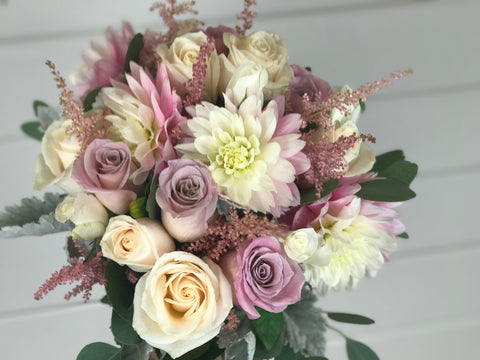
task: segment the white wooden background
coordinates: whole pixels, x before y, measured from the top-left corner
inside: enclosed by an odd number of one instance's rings
[[[408,158],[420,164],[419,175],[413,186],[418,196],[402,208],[410,239],[400,241],[399,250],[375,280],[365,279],[353,292],[331,293],[321,302],[326,310],[349,311],[373,317],[378,323],[367,327],[338,325],[347,334],[368,344],[384,359],[478,359],[478,338],[480,334],[480,307],[478,206],[480,202],[479,117],[480,87],[480,26],[478,20],[480,0],[259,0],[258,15],[254,28],[278,32],[289,46],[291,62],[311,66],[316,74],[332,84],[358,86],[395,70],[413,68],[415,74],[368,100],[367,110],[360,119],[360,128],[377,136],[376,152],[403,148]],[[31,189],[34,160],[40,149],[39,144],[23,135],[19,129],[20,123],[32,119],[31,100],[41,99],[55,105],[57,90],[44,60],[51,59],[66,76],[80,61],[80,53],[92,38],[102,39],[103,29],[108,25],[119,27],[122,19],[130,20],[137,31],[161,26],[159,18],[148,11],[151,1],[115,0],[68,1],[64,0],[0,0],[0,208],[35,193]],[[109,330],[110,309],[96,301],[85,304],[80,300],[63,301],[64,288],[59,289],[40,302],[34,301],[33,294],[41,283],[65,263],[64,240],[61,235],[38,238],[0,239],[0,359],[73,359],[85,344],[96,341],[113,342]],[[240,0],[198,0],[199,17],[209,24],[234,24],[234,15],[243,7]],[[343,338],[329,332],[327,354],[331,360],[346,359]]]

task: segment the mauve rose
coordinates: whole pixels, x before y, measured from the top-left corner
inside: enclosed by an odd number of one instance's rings
[[[289,89],[291,92],[290,101],[290,105],[293,111],[297,113],[303,113],[304,107],[302,99],[304,94],[307,94],[312,101],[319,91],[323,102],[332,94],[332,90],[330,86],[326,81],[314,76],[311,72],[298,65],[291,65],[294,73],[294,78],[289,85]]]
[[[261,316],[254,307],[256,306],[273,313],[281,312],[289,305],[298,302],[301,297],[301,292],[305,279],[300,266],[287,256],[282,246],[276,238],[269,236],[256,238],[252,241],[242,243],[237,252],[230,252],[222,257],[220,264],[225,275],[235,289],[234,298],[234,303],[245,311],[249,319],[255,319]]]
[[[85,191],[94,193],[101,202],[109,209],[117,214],[123,214],[128,210],[129,204],[138,197],[135,192],[127,188],[130,173],[131,167],[131,155],[128,146],[122,142],[116,142],[106,139],[94,139],[88,146],[85,152],[76,162],[73,167],[72,176],[82,187]]]
[[[156,194],[156,199],[158,204],[162,210],[161,216],[163,225],[175,239],[181,242],[188,242],[198,240],[208,226],[207,221],[212,216],[215,211],[218,197],[216,186],[211,177],[210,171],[205,165],[198,161],[189,159],[176,159],[168,162],[168,167],[163,170],[159,176],[159,185]]]

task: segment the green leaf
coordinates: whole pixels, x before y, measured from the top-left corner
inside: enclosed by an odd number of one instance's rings
[[[302,290],[302,296],[301,301],[287,307],[284,313],[284,323],[286,344],[295,352],[307,356],[319,356],[324,355],[326,342],[324,336],[326,329],[325,324],[325,320],[320,309],[315,306],[318,297],[313,292],[305,287]]]
[[[121,356],[121,360],[150,360],[150,354],[154,351],[153,347],[144,341],[143,341],[138,344],[122,346]]]
[[[337,179],[331,179],[326,181],[322,184],[322,188],[321,197],[323,197],[331,193],[336,189],[337,189],[340,183],[341,182]]]
[[[32,121],[30,122],[26,122],[21,125],[21,129],[24,133],[32,138],[37,140],[41,140],[43,137],[44,133],[41,129],[41,123],[38,121]]]
[[[65,195],[63,194],[45,193],[42,200],[35,197],[22,199],[20,205],[6,206],[4,211],[0,213],[0,237],[16,237],[28,235],[40,235],[71,230],[72,226],[71,222],[65,223],[61,223],[56,220],[54,216],[54,212],[58,204],[64,199]]]
[[[198,347],[175,359],[176,360],[212,360],[220,355],[225,351],[223,349],[219,349],[216,343],[214,338],[213,340],[202,345]],[[163,360],[173,360],[173,358],[169,355],[167,353]]]
[[[126,345],[134,345],[139,344],[142,340],[135,331],[132,326],[132,322],[125,319],[118,315],[116,311],[113,309],[111,319],[111,330],[113,334],[116,341],[121,344]]]
[[[156,201],[156,191],[158,187],[158,177],[155,177],[152,181],[150,187],[147,186],[149,189],[148,193],[146,196],[147,200],[145,206],[148,217],[154,219],[159,219],[161,211]]]
[[[251,320],[251,327],[253,331],[258,338],[263,344],[266,350],[271,350],[274,345],[282,333],[284,321],[282,312],[278,313],[271,313],[267,311],[257,307],[257,309],[260,314],[260,318]]]
[[[418,166],[411,162],[404,160],[399,160],[382,170],[378,174],[379,177],[383,177],[396,179],[408,185],[410,185],[416,176],[418,171]]]
[[[93,110],[92,109],[93,103],[95,102],[96,98],[100,92],[102,88],[103,87],[99,87],[89,92],[85,98],[83,105],[85,113],[87,111]]]
[[[364,344],[358,341],[351,339],[347,337],[346,342],[347,353],[349,360],[379,360],[379,358],[376,354],[371,348]]]
[[[367,317],[355,314],[347,313],[332,312],[328,312],[327,314],[330,319],[340,322],[355,324],[364,325],[374,324],[375,322],[374,320]]]
[[[259,342],[258,335],[256,338],[255,359],[266,359],[275,358],[281,352],[284,345],[284,331],[282,331],[282,332],[275,343],[270,350],[267,350],[264,345],[260,340]]]
[[[396,202],[405,201],[413,198],[417,195],[410,189],[408,185],[398,180],[389,178],[385,179],[376,179],[367,182],[361,183],[361,190],[356,193],[356,195],[365,200],[389,202]]]
[[[140,197],[135,200],[129,204],[129,210],[130,214],[134,219],[146,217],[148,215],[146,210],[147,198],[145,197]]]
[[[33,103],[33,108],[35,116],[39,117],[39,108],[42,107],[49,107],[47,103],[44,102],[39,100],[35,100]]]
[[[107,282],[105,286],[109,302],[112,304],[113,308],[119,316],[126,320],[131,322],[133,317],[133,301],[135,285],[130,282],[126,277],[125,272],[125,268],[113,261],[110,261],[105,268],[105,275]]]
[[[359,105],[361,109],[361,112],[363,112],[367,109],[366,108],[365,102],[364,102],[361,100],[359,100]]]
[[[409,235],[405,232],[402,233],[398,235],[397,236],[397,237],[407,239],[409,238]]]
[[[76,359],[79,360],[121,360],[121,349],[111,345],[101,342],[96,342],[87,345],[81,350]]]
[[[141,50],[142,50],[144,45],[143,40],[143,36],[141,33],[137,33],[131,41],[130,41],[125,58],[123,68],[125,73],[129,73],[130,71],[130,63],[131,61],[136,62],[138,63],[140,55]]]
[[[316,188],[312,187],[314,188],[304,189],[300,190],[300,198],[301,196],[300,202],[302,205],[311,203],[319,199],[317,198],[316,194],[317,192]]]
[[[402,150],[395,150],[377,156],[376,159],[375,163],[372,169],[373,172],[377,172],[377,173],[389,166],[393,163],[400,160],[404,160],[406,158],[405,157]]]

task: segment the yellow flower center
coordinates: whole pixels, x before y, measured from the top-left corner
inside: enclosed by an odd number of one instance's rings
[[[231,175],[239,171],[242,171],[248,168],[255,160],[255,155],[259,153],[258,144],[254,144],[245,137],[243,136],[236,136],[233,140],[219,148],[218,153],[215,160],[219,166],[223,166],[226,174]]]

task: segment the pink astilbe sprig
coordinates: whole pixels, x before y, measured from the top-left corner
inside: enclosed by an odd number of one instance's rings
[[[158,10],[160,16],[165,24],[169,29],[167,33],[163,34],[159,37],[159,41],[167,43],[169,47],[176,37],[185,33],[190,32],[199,27],[204,23],[194,18],[190,18],[183,20],[176,20],[174,16],[182,15],[190,13],[196,16],[197,11],[193,9],[196,1],[187,1],[177,4],[177,0],[167,0],[164,2],[159,2],[155,3],[151,6],[150,11]]]
[[[200,239],[195,242],[189,243],[184,243],[181,248],[182,250],[195,253],[200,256],[206,256],[217,262],[223,254],[232,249],[237,249],[243,241],[250,240],[263,236],[272,236],[281,237],[285,235],[287,228],[264,216],[260,216],[249,210],[242,210],[230,206],[228,220],[223,216],[218,214],[209,221],[209,225]]]
[[[59,285],[72,284],[75,282],[81,282],[65,295],[65,299],[68,300],[73,296],[83,293],[83,297],[85,302],[89,300],[92,291],[93,285],[98,284],[103,286],[106,285],[106,279],[104,275],[104,270],[106,265],[109,260],[102,257],[101,251],[97,251],[94,256],[89,256],[89,252],[86,247],[82,246],[79,241],[73,240],[74,245],[80,256],[70,257],[70,264],[63,267],[58,271],[54,272],[50,278],[44,283],[34,295],[35,300],[40,300]]]
[[[205,80],[207,72],[208,60],[210,56],[215,50],[215,41],[213,38],[209,37],[206,42],[203,43],[200,48],[196,63],[192,67],[193,76],[187,82],[185,86],[187,93],[187,95],[184,101],[184,107],[188,107],[197,103],[204,99],[205,86]]]
[[[80,154],[84,152],[89,144],[96,138],[104,138],[106,130],[104,127],[98,125],[107,122],[103,122],[103,113],[95,112],[88,116],[85,115],[83,106],[75,102],[73,92],[69,90],[64,79],[60,74],[53,62],[47,60],[46,65],[50,68],[55,80],[57,84],[57,88],[60,90],[59,101],[62,111],[62,116],[66,119],[72,119],[72,125],[67,127],[67,133],[76,137],[80,145]]]
[[[246,31],[251,28],[253,24],[253,20],[257,15],[257,13],[250,8],[255,5],[256,5],[256,0],[244,0],[244,8],[241,13],[237,14],[237,19],[242,20],[243,20],[243,25],[241,26],[236,25],[236,29],[239,34],[245,35]]]
[[[238,324],[240,323],[240,319],[238,317],[235,312],[235,308],[232,308],[229,313],[225,320],[224,324],[222,326],[221,330],[224,331],[232,331],[237,328]]]

